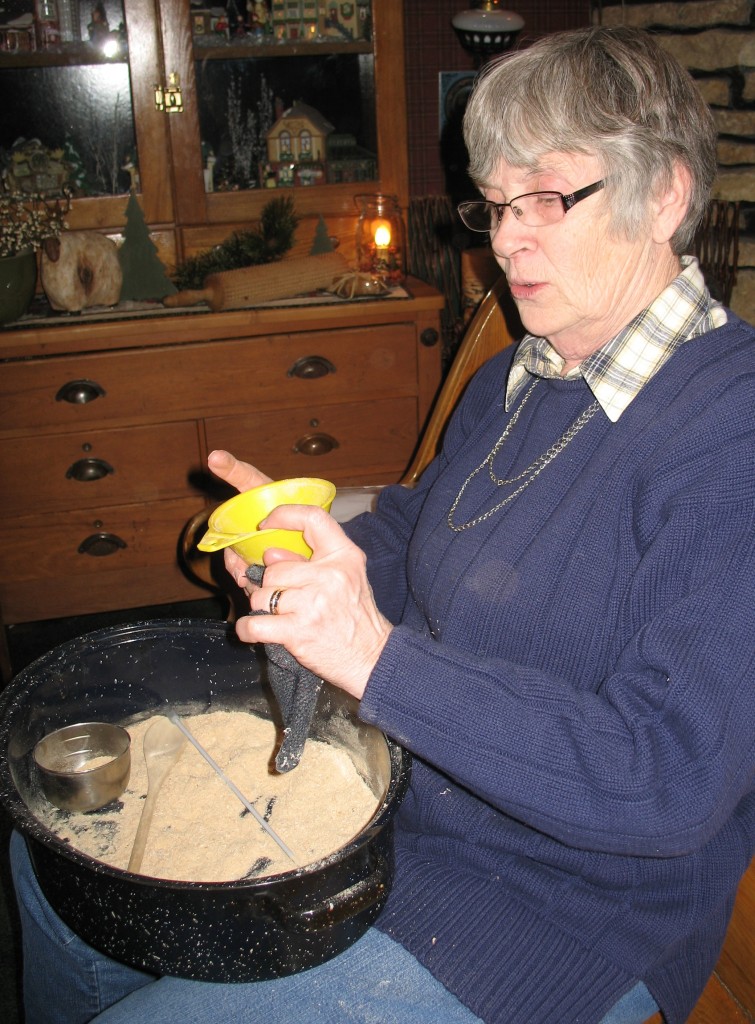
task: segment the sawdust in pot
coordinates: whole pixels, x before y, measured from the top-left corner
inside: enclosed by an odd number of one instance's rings
[[[308,740],[300,765],[282,776],[272,768],[278,737],[273,722],[245,712],[218,711],[191,717],[186,723],[198,740],[297,857],[294,865],[192,746],[187,744],[160,792],[141,871],[144,875],[183,881],[220,882],[243,878],[256,878],[310,864],[340,849],[365,827],[377,810],[378,802],[345,750],[317,740]],[[142,753],[143,736],[150,724],[149,720],[127,726],[132,740],[132,770],[128,787],[120,800],[98,811],[80,814],[45,808],[45,823],[59,837],[87,855],[126,870],[147,789],[146,767]]]

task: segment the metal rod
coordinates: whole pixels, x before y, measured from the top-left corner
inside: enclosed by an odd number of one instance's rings
[[[223,771],[209,753],[192,734],[173,710],[169,710],[167,716],[184,734],[200,754],[213,769],[225,784],[236,796],[286,855],[295,863],[296,859],[293,853],[264,818],[241,792],[233,782]]]

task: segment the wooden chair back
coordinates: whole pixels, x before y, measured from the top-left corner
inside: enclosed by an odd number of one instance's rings
[[[400,482],[406,486],[414,486],[425,468],[437,453],[446,424],[470,379],[486,360],[511,344],[514,340],[508,326],[502,303],[508,293],[505,277],[502,273],[483,299],[469,323],[445,380],[440,390],[414,456]]]

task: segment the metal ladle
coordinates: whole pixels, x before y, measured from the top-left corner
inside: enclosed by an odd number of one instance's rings
[[[186,737],[178,727],[165,716],[156,716],[144,735],[143,750],[147,768],[148,787],[128,865],[128,871],[138,873],[140,870],[158,795],[164,781],[181,754],[186,743]]]

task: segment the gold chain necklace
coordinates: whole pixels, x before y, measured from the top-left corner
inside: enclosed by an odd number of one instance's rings
[[[539,381],[537,378],[528,389],[493,448],[480,465],[471,472],[463,483],[448,513],[447,522],[452,531],[461,532],[474,526],[487,519],[518,497],[555,458],[564,450],[595,414],[599,406],[597,400],[581,413],[556,442],[529,464],[527,468],[515,477],[509,478],[499,478],[494,474],[493,465],[494,459],[507,440],[521,413]],[[486,512],[466,522],[458,525],[454,523],[454,516],[465,490],[477,474],[487,466],[491,481],[497,487],[519,485],[499,503]]]

